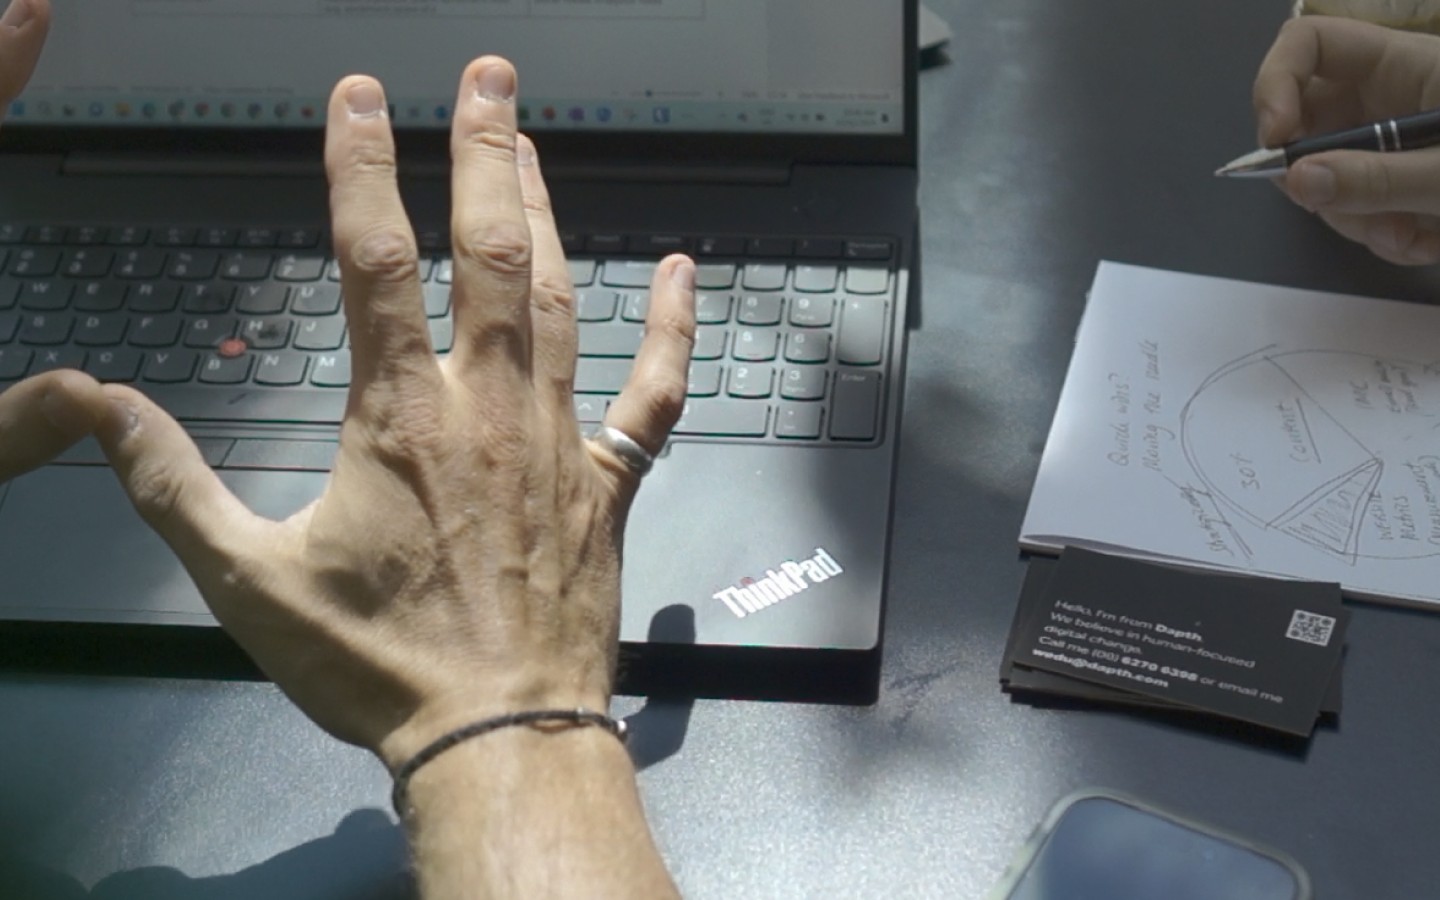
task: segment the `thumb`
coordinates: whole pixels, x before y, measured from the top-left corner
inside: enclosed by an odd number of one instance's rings
[[[1290,168],[1285,177],[1285,189],[1296,202],[1313,211],[1365,214],[1387,212],[1440,214],[1440,146],[1423,150],[1386,153],[1363,151],[1333,151],[1304,158]]]
[[[180,424],[138,391],[119,385],[104,386],[108,408],[95,434],[137,512],[175,552],[204,593],[210,574],[231,571],[238,551],[262,521],[235,497],[204,460],[197,446]]]
[[[50,12],[48,0],[11,0],[0,15],[0,100],[6,105],[22,92],[32,73],[39,58],[49,26]]]

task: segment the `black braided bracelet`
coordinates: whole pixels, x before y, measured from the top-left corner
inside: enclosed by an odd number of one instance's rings
[[[576,726],[595,725],[612,734],[624,743],[627,733],[626,722],[582,707],[573,709],[548,709],[511,713],[475,722],[446,734],[425,747],[396,771],[392,793],[392,804],[398,817],[404,818],[403,807],[407,783],[417,770],[447,750],[464,741],[503,728],[547,722],[558,722]]]

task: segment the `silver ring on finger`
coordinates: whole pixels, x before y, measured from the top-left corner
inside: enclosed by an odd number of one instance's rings
[[[592,438],[601,446],[607,449],[623,462],[628,469],[638,477],[642,477],[650,471],[654,463],[654,456],[647,451],[636,441],[627,434],[619,429],[609,426],[602,426]]]

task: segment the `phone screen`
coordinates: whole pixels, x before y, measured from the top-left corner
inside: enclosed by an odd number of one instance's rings
[[[1106,797],[1084,797],[1072,803],[1066,809],[1009,895],[1009,900],[1211,900],[1294,900],[1303,893],[1296,875],[1287,865],[1255,849],[1186,826],[1162,815]]]

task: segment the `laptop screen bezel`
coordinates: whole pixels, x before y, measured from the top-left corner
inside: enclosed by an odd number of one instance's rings
[[[896,134],[726,133],[655,130],[618,133],[598,131],[541,130],[531,133],[547,160],[573,164],[621,161],[633,164],[656,163],[856,163],[914,165],[917,159],[918,0],[904,0],[903,130]],[[173,153],[269,157],[318,160],[323,146],[323,129],[268,129],[93,127],[9,124],[0,130],[0,153],[124,152],[160,156]],[[449,134],[447,129],[410,129],[396,128],[397,148],[402,159],[430,159],[448,156]]]

